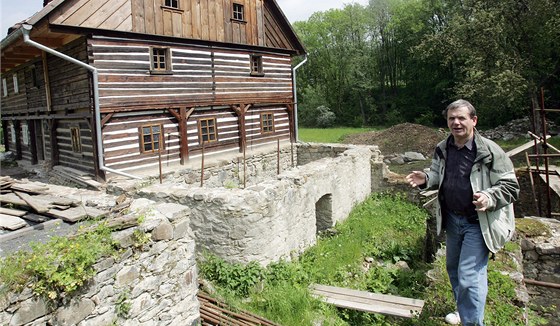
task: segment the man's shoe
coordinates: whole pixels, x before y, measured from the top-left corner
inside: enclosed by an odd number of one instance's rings
[[[446,323],[448,324],[455,325],[459,325],[461,322],[460,317],[458,312],[453,312],[446,315],[445,320]]]

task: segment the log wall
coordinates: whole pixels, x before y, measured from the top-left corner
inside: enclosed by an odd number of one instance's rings
[[[169,74],[150,74],[150,46],[163,46],[157,43],[144,43],[121,39],[95,38],[90,41],[90,61],[99,70],[100,104],[103,112],[111,112],[125,106],[132,109],[142,107],[204,106],[222,104],[229,105],[235,103],[293,103],[291,72],[291,59],[289,55],[275,54],[262,54],[264,76],[250,76],[250,52],[246,50],[235,51],[205,47],[192,47],[176,44],[170,46],[172,70]]]
[[[143,153],[141,147],[141,136],[139,131],[142,126],[158,124],[162,125],[164,142],[161,153],[162,166],[167,167],[178,164],[180,160],[180,147],[181,141],[179,129],[179,123],[175,117],[166,110],[150,110],[116,114],[103,126],[103,141],[105,164],[108,168],[124,171],[132,171],[149,168],[158,168],[160,157],[159,151]],[[205,155],[221,155],[227,153],[238,153],[240,149],[240,135],[237,115],[228,107],[199,107],[194,110],[186,123],[188,150],[189,159],[201,158],[203,147],[200,137],[199,121],[203,119],[216,118],[217,137],[216,141],[204,143]],[[256,147],[265,145],[276,144],[277,140],[290,140],[290,134],[288,116],[286,108],[278,106],[252,108],[246,113],[245,128],[247,132],[247,146]],[[260,124],[261,113],[272,113],[274,117],[274,132],[262,133]]]

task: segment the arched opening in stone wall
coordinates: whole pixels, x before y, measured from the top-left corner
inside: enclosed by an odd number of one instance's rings
[[[323,231],[333,226],[332,205],[332,194],[326,194],[321,197],[315,204],[316,220],[316,224],[317,232]]]

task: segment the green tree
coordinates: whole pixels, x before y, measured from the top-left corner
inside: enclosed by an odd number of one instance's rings
[[[342,9],[314,13],[307,21],[294,24],[295,29],[308,50],[309,60],[298,75],[299,118],[308,126],[316,126],[315,111],[320,106],[329,107],[336,116],[336,125],[354,126],[375,125],[403,122],[441,123],[440,114],[445,104],[460,97],[471,100],[478,109],[484,123],[497,124],[516,117],[525,115],[542,87],[550,91],[546,93],[547,103],[556,104],[554,94],[560,91],[559,75],[560,69],[560,6],[558,0],[527,1],[523,0],[371,0],[368,6],[347,5]]]
[[[463,97],[472,100],[488,123],[500,123],[517,116],[526,115],[531,99],[539,88],[547,84],[559,71],[559,12],[559,2],[554,0],[528,1],[500,0],[496,1],[471,0],[461,1],[441,1],[425,0],[426,5],[430,7],[437,21],[431,33],[427,35],[416,49],[424,59],[438,59],[445,68],[451,70],[455,76],[452,88],[452,97]]]

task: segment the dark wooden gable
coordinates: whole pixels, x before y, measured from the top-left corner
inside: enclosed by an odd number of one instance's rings
[[[178,4],[175,8],[166,5],[166,0],[67,0],[60,3],[49,15],[49,24],[58,25],[139,33],[167,36],[205,41],[240,44],[252,46],[277,48],[292,51],[298,54],[303,54],[305,50],[275,0],[177,0],[169,3]],[[234,10],[235,6],[244,8],[242,18],[235,17]]]
[[[275,0],[265,1],[264,11],[265,41],[265,46],[274,48],[289,49],[295,50],[300,55],[306,52],[302,44],[278,5]]]

